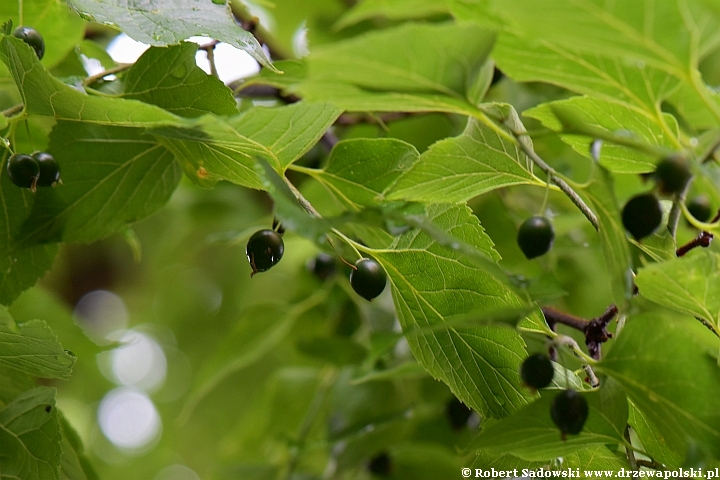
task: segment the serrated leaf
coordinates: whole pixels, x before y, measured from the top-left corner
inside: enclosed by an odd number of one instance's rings
[[[491,453],[502,454],[508,453],[527,461],[541,461],[571,454],[589,446],[617,443],[623,443],[623,436],[628,416],[628,407],[623,389],[615,382],[607,380],[599,391],[579,393],[588,401],[589,414],[582,431],[577,435],[567,435],[566,440],[561,439],[560,432],[550,416],[550,408],[557,391],[543,391],[539,399],[508,417],[492,424],[485,428],[471,446]]]
[[[41,189],[36,192],[33,205],[18,234],[17,242],[32,244],[62,241],[95,241],[117,231],[129,223],[145,217],[165,204],[180,181],[181,171],[172,154],[139,129],[70,122],[58,122],[51,133],[49,150],[61,166],[61,177],[63,184],[50,189]],[[102,155],[98,156],[98,148],[104,148]]]
[[[20,26],[18,17],[20,8],[22,8],[23,23],[33,28],[43,36],[46,48],[42,61],[44,65],[51,67],[57,64],[81,42],[83,38],[85,23],[72,12],[64,3],[53,0],[7,0],[0,3],[0,19],[5,20],[9,18],[13,21],[13,28]],[[0,70],[4,70],[1,65]]]
[[[54,378],[69,379],[76,358],[64,350],[51,330],[43,320],[34,320],[21,324],[16,329],[11,325],[0,325],[0,365],[21,371],[27,374],[43,378]]]
[[[483,121],[471,117],[462,135],[434,143],[420,158],[397,182],[388,194],[389,199],[400,199],[429,202],[461,202],[496,189],[513,185],[527,184],[540,186],[545,184],[532,174],[529,162],[511,135],[487,118]],[[525,130],[512,106],[500,104],[482,106],[484,111],[494,116],[503,117],[518,133]]]
[[[466,259],[460,254],[439,245],[430,237],[419,231],[414,230],[399,236],[387,249],[371,251],[372,255],[382,264],[390,279],[397,314],[404,331],[444,322],[446,318],[482,308],[522,306],[521,302],[515,294],[498,280]],[[476,326],[451,328],[422,335],[409,335],[408,341],[418,361],[435,377],[447,383],[458,398],[484,415],[503,417],[527,403],[530,397],[519,385],[519,365],[526,354],[523,339],[513,330],[496,326]],[[498,258],[491,241],[466,206],[435,205],[428,208],[428,218],[440,228],[461,240],[485,252],[492,258]]]
[[[37,387],[22,394],[0,411],[0,478],[31,480],[58,480],[61,455],[61,437],[55,402],[56,389],[47,387]]]
[[[253,58],[266,67],[275,69],[254,36],[234,21],[229,4],[210,1],[188,0],[69,0],[68,4],[77,11],[80,16],[101,23],[114,25],[135,40],[149,45],[160,46],[179,43],[192,36],[208,36],[243,50],[250,54]]]
[[[419,154],[414,146],[397,139],[367,139],[362,138],[339,141],[333,148],[325,166],[322,170],[302,169],[304,173],[310,174],[325,185],[349,210],[356,211],[365,206],[376,206],[381,202],[385,193],[410,166],[417,161]]]
[[[252,188],[264,189],[263,181],[257,169],[256,157],[267,159],[278,172],[283,172],[292,163],[313,147],[341,113],[339,109],[327,103],[314,103],[300,102],[295,104],[277,108],[257,107],[231,118],[223,119],[209,115],[201,117],[187,126],[192,128],[164,128],[152,130],[158,141],[175,154],[189,177],[201,185],[210,186],[222,179]]]
[[[124,75],[125,97],[156,105],[181,117],[197,117],[209,112],[219,115],[232,115],[238,113],[236,102],[231,91],[219,79],[207,74],[196,65],[195,56],[198,47],[195,43],[185,43],[168,47],[150,47]]]
[[[608,171],[599,165],[595,165],[592,178],[585,190],[584,194],[590,202],[590,207],[596,215],[599,223],[598,233],[603,255],[611,280],[613,300],[617,305],[623,305],[629,296],[632,288],[632,265],[628,243],[615,196],[613,178]]]
[[[522,115],[540,120],[544,126],[558,132],[564,132],[563,122],[557,116],[557,111],[566,111],[585,126],[611,135],[620,132],[630,132],[637,140],[645,143],[649,146],[670,150],[677,149],[678,126],[676,120],[671,115],[663,114],[664,124],[660,124],[655,116],[627,105],[591,97],[575,97],[570,99],[546,103],[524,112]],[[646,153],[636,148],[631,148],[604,141],[599,158],[600,164],[611,172],[620,173],[642,173],[654,171],[657,161],[657,156]],[[589,145],[593,138],[583,135],[562,134],[561,139],[582,155],[590,158]],[[671,133],[663,129],[670,125]]]
[[[720,290],[717,285],[720,280],[720,255],[706,250],[702,250],[685,256],[660,263],[650,264],[640,270],[635,280],[641,295],[659,304],[676,311],[706,320],[715,326],[716,330],[720,330]]]
[[[380,17],[394,20],[417,19],[425,18],[435,15],[448,13],[449,7],[446,0],[363,0],[355,5],[342,16],[335,25],[335,29],[341,29],[355,24],[364,20]]]
[[[34,50],[21,40],[11,36],[3,36],[0,40],[0,59],[8,68],[19,90],[27,114],[52,117],[61,120],[66,120],[114,125],[124,125],[140,127],[155,125],[177,124],[181,119],[158,107],[133,100],[86,95],[52,77],[38,60]]]
[[[656,314],[646,314],[630,318],[614,344],[596,370],[611,377],[624,387],[630,399],[657,429],[670,445],[687,445],[688,438],[694,439],[706,446],[717,457],[720,452],[720,415],[717,408],[717,399],[720,394],[720,373],[715,356],[719,347],[717,338],[697,321],[679,316],[665,318]],[[708,345],[714,345],[714,351],[708,351]]]

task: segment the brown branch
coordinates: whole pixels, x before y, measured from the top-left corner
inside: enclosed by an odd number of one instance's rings
[[[698,247],[702,247],[704,248],[709,247],[714,237],[712,233],[705,231],[701,231],[696,237],[684,245],[683,245],[676,250],[676,256],[681,257],[683,256],[693,249]]]
[[[612,338],[612,334],[607,331],[607,327],[611,320],[617,315],[618,309],[614,304],[609,306],[605,312],[598,317],[589,320],[562,312],[550,307],[542,307],[542,311],[550,328],[554,331],[555,325],[559,323],[570,327],[585,333],[585,342],[589,353],[592,358],[599,360],[601,356],[601,344]]]

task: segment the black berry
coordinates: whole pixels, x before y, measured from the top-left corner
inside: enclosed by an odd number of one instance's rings
[[[44,55],[45,47],[43,37],[34,29],[29,27],[21,26],[14,30],[13,35],[22,40],[34,49],[39,59],[42,59]]]
[[[316,257],[310,260],[307,264],[307,268],[316,276],[321,280],[325,280],[334,274],[336,270],[336,263],[334,257],[326,253],[319,253]]]
[[[544,354],[538,353],[527,357],[521,366],[520,371],[521,380],[525,385],[534,389],[539,389],[547,387],[552,381],[554,374],[554,368],[552,362],[548,356]]]
[[[54,185],[56,183],[60,180],[60,170],[59,165],[55,159],[51,154],[44,152],[39,152],[32,155],[37,162],[40,168],[39,178],[37,182],[37,186],[45,187]]]
[[[246,254],[251,266],[252,270],[251,276],[259,272],[263,272],[268,270],[280,261],[284,252],[284,243],[281,236],[273,230],[269,229],[265,229],[257,232],[252,235],[249,240],[246,247]]]
[[[460,430],[466,426],[469,419],[472,414],[472,410],[455,397],[453,397],[446,405],[446,416],[451,426],[455,430]]]
[[[589,410],[587,402],[583,396],[573,390],[564,390],[555,396],[551,405],[551,416],[553,421],[561,431],[563,440],[567,434],[577,434],[581,432],[589,414]]]
[[[380,264],[375,260],[368,258],[361,258],[355,263],[355,267],[350,274],[350,283],[354,291],[367,300],[372,300],[382,293],[385,287],[387,279],[386,273]]]
[[[526,220],[519,228],[517,238],[517,243],[528,260],[542,255],[548,252],[552,245],[554,238],[554,230],[551,223],[546,217],[536,215]]]
[[[662,221],[662,209],[658,199],[651,193],[647,193],[638,195],[630,199],[625,205],[622,212],[622,221],[624,226],[637,241],[653,233],[660,225]]]
[[[32,156],[24,154],[14,154],[9,159],[7,163],[7,174],[12,182],[19,187],[24,188],[29,188],[34,190],[37,183],[40,172],[40,167],[38,163]]]
[[[707,222],[711,218],[712,212],[711,208],[710,201],[707,195],[700,195],[693,198],[687,205],[688,210],[692,215],[696,219],[701,222]]]
[[[392,470],[392,461],[390,457],[386,452],[383,452],[378,454],[374,457],[368,462],[367,468],[369,472],[375,475],[382,476],[389,476]]]
[[[691,177],[691,173],[687,161],[677,156],[670,156],[661,160],[656,167],[654,174],[658,187],[661,193],[667,195],[673,195],[681,192]]]

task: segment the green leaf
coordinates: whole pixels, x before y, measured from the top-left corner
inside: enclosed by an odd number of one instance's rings
[[[448,317],[483,308],[518,306],[523,304],[518,297],[498,280],[456,252],[441,246],[424,233],[413,230],[399,236],[387,249],[370,251],[385,269],[390,280],[397,314],[404,331],[425,327],[445,321]],[[484,415],[499,417],[507,415],[527,403],[530,397],[519,385],[519,365],[526,355],[523,340],[514,330],[497,326],[467,326],[408,336],[408,341],[417,359],[433,376],[447,383],[458,398]],[[428,217],[440,228],[459,239],[487,253],[491,258],[498,259],[491,241],[467,207],[439,205],[428,207]]]
[[[58,480],[61,457],[61,436],[55,404],[56,389],[46,387],[37,387],[22,394],[0,411],[0,474],[3,478],[29,480]]]
[[[367,349],[356,342],[350,339],[342,337],[332,337],[328,338],[318,337],[307,339],[301,339],[296,344],[297,349],[302,353],[312,358],[337,365],[351,365],[361,363],[368,355]]]
[[[628,243],[624,228],[621,221],[620,213],[615,196],[613,178],[608,171],[599,165],[595,165],[592,179],[584,191],[585,195],[590,202],[590,207],[596,215],[599,223],[598,233],[603,254],[611,281],[614,304],[623,305],[629,297],[632,287],[632,265]]]
[[[493,45],[494,34],[475,25],[445,23],[441,24],[408,24],[378,32],[372,32],[314,50],[307,61],[307,76],[304,82],[294,86],[293,91],[308,100],[329,101],[346,110],[355,111],[446,111],[470,115],[479,114],[467,94]]]
[[[198,47],[195,43],[184,43],[179,45],[162,48],[152,47],[146,51],[128,71],[124,77],[125,97],[156,105],[181,117],[197,117],[209,112],[219,115],[231,115],[239,113],[231,91],[218,79],[205,73],[196,65],[195,56]]]
[[[462,135],[453,138],[442,140],[431,146],[409,170],[401,176],[388,195],[389,200],[400,199],[429,202],[461,202],[496,189],[513,185],[526,184],[544,186],[545,184],[533,175],[529,161],[511,135],[488,119],[482,120],[470,118]],[[483,105],[483,111],[495,117],[503,117],[517,133],[525,130],[512,106],[500,104]]]
[[[386,192],[409,167],[419,159],[419,154],[413,146],[400,140],[390,138],[382,139],[372,139],[361,138],[340,141],[333,148],[325,166],[322,170],[301,169],[302,173],[308,173],[327,187],[335,197],[339,199],[347,209],[356,211],[365,206],[376,206],[381,202]]]
[[[435,15],[444,14],[448,12],[447,0],[363,0],[355,5],[342,16],[335,25],[335,29],[341,29],[355,24],[364,20],[380,17],[394,20],[421,19]]]
[[[316,49],[308,59],[308,75],[311,80],[334,83],[343,83],[369,89],[413,93],[434,93],[456,98],[464,98],[466,89],[472,79],[470,75],[479,66],[483,64],[493,46],[494,34],[471,24],[415,24],[411,23],[387,30],[368,33],[342,42]]]
[[[82,41],[84,32],[85,22],[67,8],[64,2],[59,2],[55,0],[8,0],[0,3],[0,19],[4,21],[11,18],[14,28],[20,26],[18,16],[21,5],[22,11],[23,23],[33,28],[42,35],[46,46],[45,54],[42,61],[45,66],[52,67],[58,63]],[[0,70],[4,70],[1,65]]]
[[[98,476],[83,453],[83,446],[79,436],[66,419],[62,412],[58,412],[58,418],[62,436],[61,449],[60,480],[97,480]]]
[[[717,399],[720,394],[720,370],[715,357],[720,346],[718,339],[697,321],[677,316],[665,318],[657,314],[645,314],[630,318],[608,353],[596,369],[622,384],[634,404],[670,445],[686,445],[689,437],[701,442],[717,457],[720,452],[720,414],[717,408]]]
[[[542,461],[569,454],[591,446],[612,443],[623,443],[623,435],[628,416],[628,407],[623,390],[618,383],[607,380],[599,391],[581,393],[588,402],[589,415],[581,433],[577,435],[569,435],[562,441],[559,430],[551,418],[550,408],[557,391],[543,391],[540,398],[508,417],[486,427],[472,444],[473,448],[478,448],[493,454],[511,454],[527,461]]]
[[[565,113],[582,124],[574,127],[597,130],[612,135],[618,132],[630,132],[638,142],[642,142],[650,146],[672,150],[677,149],[678,126],[676,120],[670,114],[663,114],[664,124],[660,124],[655,116],[627,105],[591,97],[575,97],[570,99],[546,103],[524,112],[523,115],[539,120],[546,127],[562,133],[567,128],[558,116],[558,112]],[[609,142],[603,142],[599,163],[613,173],[644,173],[654,171],[657,161],[657,156],[646,153],[636,148],[631,148]],[[590,158],[589,144],[594,139],[585,135],[562,134],[561,139],[582,155]],[[663,128],[667,124],[671,129],[670,134]]]
[[[629,237],[630,242],[649,256],[656,262],[661,262],[676,258],[676,253],[677,245],[675,239],[666,228],[661,228],[657,231],[648,237],[643,238],[641,243]]]
[[[32,207],[34,196],[29,190],[19,188],[11,182],[6,173],[5,154],[0,165],[0,304],[9,305],[26,289],[30,287],[49,270],[52,265],[58,249],[57,245],[46,245],[31,247],[19,244],[15,241],[24,220]]]
[[[31,389],[37,386],[35,378],[27,374],[17,370],[0,365],[0,409],[5,407],[5,405],[13,401],[18,396],[26,391]]]
[[[190,178],[204,186],[210,186],[222,179],[252,188],[265,189],[262,179],[257,170],[256,157],[267,159],[278,172],[283,172],[291,164],[312,148],[341,113],[337,108],[327,103],[313,103],[301,102],[287,106],[273,108],[255,107],[235,117],[224,119],[208,115],[187,124],[195,128],[162,128],[151,131],[164,146],[174,153]]]
[[[678,468],[682,466],[683,458],[681,454],[685,448],[682,443],[676,444],[668,443],[678,439],[677,436],[666,438],[662,434],[641,410],[639,410],[630,400],[629,405],[629,417],[628,422],[638,436],[644,450],[652,458],[669,468]]]
[[[271,62],[265,54],[261,46],[252,34],[244,29],[234,21],[229,5],[224,2],[185,0],[69,0],[68,4],[83,18],[115,26],[133,39],[143,43],[155,46],[161,46],[178,43],[190,37],[203,35],[223,42],[245,51],[261,64],[274,70]]]
[[[178,123],[181,119],[155,106],[133,100],[86,95],[52,77],[38,60],[34,50],[21,40],[11,36],[3,36],[0,40],[0,59],[8,68],[20,92],[26,113],[34,115],[53,117],[59,120],[67,120],[114,125],[124,125],[140,127],[155,125],[165,125]]]
[[[576,92],[593,95],[639,107],[662,123],[663,119],[658,105],[682,86],[697,104],[702,103],[712,113],[716,124],[720,119],[720,107],[710,95],[697,70],[697,62],[715,47],[718,41],[718,23],[698,1],[667,2],[662,0],[653,0],[643,8],[634,2],[612,3],[590,0],[578,2],[570,0],[555,1],[548,5],[528,0],[509,2],[493,0],[495,15],[503,17],[506,24],[505,31],[499,36],[494,56],[503,71],[518,81],[542,81],[562,86]]]
[[[692,253],[686,256],[659,263],[650,264],[640,270],[635,280],[641,295],[667,308],[706,320],[715,326],[716,330],[720,330],[720,291],[717,287],[720,277],[720,257],[718,253],[703,250]]]
[[[50,135],[50,151],[61,166],[62,184],[50,189],[41,189],[36,192],[33,206],[18,235],[18,242],[32,244],[61,241],[94,241],[122,229],[126,224],[148,216],[166,203],[181,179],[181,171],[173,156],[150,136],[137,129],[70,122],[58,122]],[[104,149],[100,155],[98,148]]]
[[[301,303],[291,306],[276,303],[252,305],[243,311],[234,329],[228,333],[221,343],[214,348],[211,355],[206,361],[202,369],[196,377],[180,416],[181,421],[186,420],[203,398],[231,375],[255,363],[273,350],[280,342],[286,338],[299,316],[311,306],[322,300],[321,292]]]
[[[35,320],[21,324],[16,327],[11,324],[0,325],[0,365],[42,378],[54,378],[69,379],[76,358],[62,348],[56,337],[44,321],[40,320]]]

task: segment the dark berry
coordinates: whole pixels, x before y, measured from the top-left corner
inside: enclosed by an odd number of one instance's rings
[[[466,426],[469,419],[472,414],[472,410],[455,397],[453,397],[446,405],[446,416],[451,426],[455,430],[459,430]]]
[[[667,195],[673,195],[681,192],[691,177],[691,173],[687,161],[677,156],[670,156],[661,160],[656,167],[654,174],[658,187],[661,193]]]
[[[325,280],[334,274],[336,270],[336,263],[334,257],[326,253],[319,253],[316,257],[310,260],[307,264],[307,268],[316,276],[321,280]]]
[[[707,195],[700,195],[693,198],[687,205],[688,210],[692,215],[696,219],[701,222],[707,222],[711,218],[712,212],[711,208],[710,201]]]
[[[630,199],[625,205],[622,212],[622,221],[624,226],[637,241],[653,233],[660,225],[662,221],[662,209],[658,199],[651,193],[647,193],[638,195]]]
[[[577,434],[581,432],[589,414],[589,410],[587,402],[583,396],[573,390],[564,390],[555,396],[551,405],[551,416],[553,421],[560,430],[564,439],[566,434]]]
[[[517,243],[528,260],[542,255],[548,252],[552,245],[554,238],[554,230],[550,221],[546,217],[537,215],[526,220],[519,228],[517,238]]]
[[[552,381],[554,374],[554,368],[552,362],[548,356],[544,354],[538,353],[527,357],[521,366],[520,371],[521,380],[525,385],[534,389],[539,389],[547,387]]]
[[[34,29],[29,27],[21,26],[14,30],[13,35],[22,40],[34,49],[39,59],[43,59],[45,48],[43,37]]]
[[[350,283],[354,291],[364,298],[370,301],[382,293],[385,287],[387,279],[386,273],[380,264],[375,260],[368,258],[361,258],[355,263],[355,267],[350,274]]]
[[[392,470],[392,461],[390,457],[386,452],[383,452],[378,454],[369,461],[367,467],[368,471],[375,475],[382,476],[389,476]]]
[[[503,72],[496,67],[495,67],[493,71],[493,75],[491,81],[491,86],[494,85],[502,80],[505,76]]]
[[[8,159],[6,171],[9,177],[12,182],[19,187],[24,188],[29,188],[34,190],[37,183],[40,172],[40,168],[38,163],[32,156],[24,154],[14,154]]]
[[[246,249],[246,254],[251,266],[252,270],[251,276],[259,272],[263,272],[268,270],[280,261],[284,252],[284,243],[281,236],[273,230],[269,229],[264,229],[253,234],[248,241]]]
[[[37,186],[45,187],[54,185],[56,183],[60,180],[60,170],[59,165],[55,159],[51,154],[44,152],[38,152],[33,155],[33,158],[38,162],[40,169],[39,178],[37,182]]]

